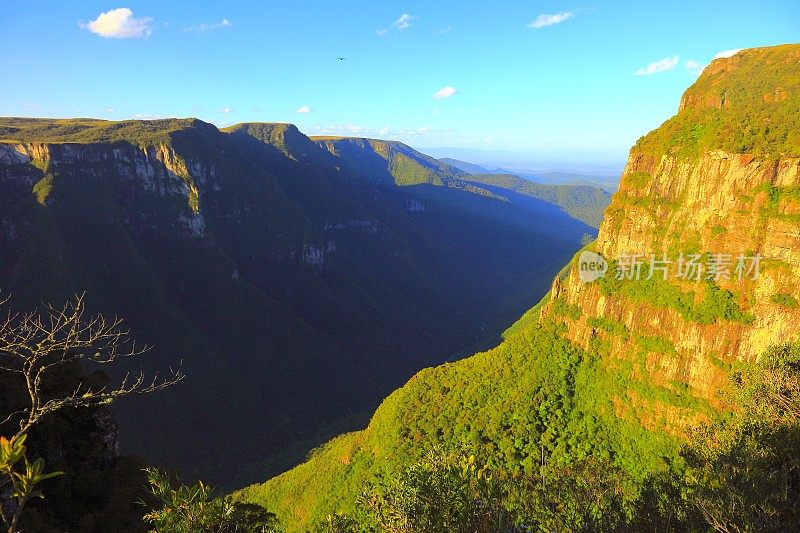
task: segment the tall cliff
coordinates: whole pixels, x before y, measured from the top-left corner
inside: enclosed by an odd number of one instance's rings
[[[613,262],[605,279],[592,283],[582,283],[577,262],[565,278],[556,280],[543,314],[567,323],[566,336],[582,347],[601,349],[608,365],[618,367],[621,361],[634,361],[630,378],[673,390],[684,390],[712,404],[734,361],[753,361],[772,344],[794,341],[800,334],[800,148],[798,141],[800,86],[795,70],[800,57],[799,45],[744,50],[732,57],[714,60],[683,96],[678,114],[642,139],[632,149],[621,180],[592,249]],[[698,275],[679,277],[682,254],[684,267],[697,253],[702,270]],[[691,417],[691,408],[679,409],[662,405],[641,407],[642,414],[668,410]],[[639,282],[631,275],[632,256],[642,262]],[[716,261],[722,267],[718,273],[710,269]],[[649,281],[651,265],[657,267]],[[656,336],[663,342],[646,341]]]
[[[273,508],[294,528],[301,529],[335,511],[358,514],[357,497],[374,474],[404,467],[432,448],[467,450],[507,476],[509,485],[542,478],[542,488],[547,468],[564,466],[587,460],[607,462],[624,475],[629,497],[638,500],[649,482],[668,471],[688,475],[680,451],[689,430],[700,422],[724,419],[728,404],[719,393],[738,364],[755,361],[770,346],[796,341],[800,335],[800,147],[797,141],[800,128],[800,45],[745,50],[730,58],[715,60],[685,93],[678,113],[634,145],[619,189],[606,212],[597,240],[578,253],[554,280],[550,294],[505,332],[501,345],[456,363],[423,370],[384,401],[365,430],[343,435],[316,451],[307,462],[263,484],[242,489],[238,497]]]

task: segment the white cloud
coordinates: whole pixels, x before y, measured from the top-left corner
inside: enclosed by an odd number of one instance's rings
[[[414,17],[409,14],[402,14],[394,23],[398,30],[408,29],[411,25],[411,21]]]
[[[704,69],[704,65],[702,65],[698,62],[693,60],[687,60],[684,64],[686,68],[691,74],[695,75],[699,75],[702,71]]]
[[[575,12],[569,11],[552,14],[540,14],[527,26],[531,28],[537,29],[561,23],[573,17]]]
[[[714,59],[727,58],[731,57],[737,53],[742,50],[742,48],[738,48],[736,49],[732,49],[721,51],[714,55]]]
[[[449,130],[440,130],[425,126],[397,128],[370,126],[348,123],[343,124],[318,124],[310,127],[304,132],[308,135],[331,136],[372,137],[388,138],[412,143],[427,142],[446,142],[453,139],[453,132]]]
[[[404,13],[389,26],[385,28],[374,31],[377,35],[382,36],[386,35],[390,30],[395,29],[401,31],[408,28],[412,26],[411,21],[415,19],[416,17],[408,13]]]
[[[438,100],[445,99],[449,98],[454,95],[458,92],[456,88],[451,86],[445,86],[440,89],[435,93],[433,94],[433,98]]]
[[[234,112],[234,109],[226,106],[220,109],[219,112],[224,113],[230,113]]]
[[[295,112],[298,113],[305,114],[313,112],[313,110],[310,106],[306,105],[299,107]]]
[[[660,60],[649,63],[646,67],[640,68],[635,72],[637,76],[651,75],[657,73],[668,71],[673,69],[679,64],[679,57],[677,56],[667,57]]]
[[[230,27],[234,24],[227,19],[228,18],[224,18],[218,22],[202,23],[183,28],[183,31],[188,31],[198,33],[204,33],[218,29]]]
[[[439,35],[444,35],[451,32],[453,27],[449,26],[436,31],[438,32],[435,32]]]
[[[117,8],[101,14],[94,20],[87,24],[79,23],[79,25],[98,35],[107,38],[141,38],[149,36],[152,32],[150,26],[151,18],[133,18],[133,12],[128,8]]]

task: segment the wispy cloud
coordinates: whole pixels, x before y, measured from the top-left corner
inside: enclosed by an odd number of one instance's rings
[[[732,49],[721,51],[714,55],[714,59],[727,58],[731,57],[742,50],[742,48],[738,48],[736,49]]]
[[[417,17],[407,13],[404,13],[397,18],[391,25],[385,28],[374,31],[378,36],[383,36],[393,29],[400,31],[404,30],[412,26],[411,22]]]
[[[409,28],[411,25],[411,21],[414,17],[409,14],[402,14],[394,23],[395,27],[399,30],[403,30]]]
[[[440,35],[444,35],[451,32],[453,27],[449,26],[447,27],[446,27],[436,31],[436,34]]]
[[[538,15],[534,20],[529,23],[528,27],[537,29],[561,23],[571,18],[576,14],[572,11],[567,11],[551,14],[547,14],[543,13]]]
[[[408,128],[399,130],[397,133],[398,136],[403,137],[417,137],[426,136],[433,133],[433,131],[430,127],[424,126],[425,127]]]
[[[87,29],[91,32],[106,38],[116,38],[120,39],[133,38],[142,38],[151,35],[152,31],[150,25],[152,18],[135,18],[131,9],[127,8],[118,8],[100,14],[96,19],[85,24],[81,22],[78,23],[80,27]]]
[[[313,135],[332,135],[355,136],[361,136],[366,135],[373,131],[371,128],[361,125],[349,123],[345,124],[316,125],[310,128],[308,134]]]
[[[225,113],[226,114],[235,112],[234,108],[228,107],[227,106],[222,108],[218,111],[221,113]]]
[[[297,113],[303,114],[312,113],[313,109],[309,106],[308,105],[304,105],[294,111]]]
[[[183,31],[196,33],[203,34],[218,29],[231,27],[233,24],[229,19],[225,18],[217,22],[205,22],[193,25],[183,28]]]
[[[686,68],[691,74],[695,75],[699,75],[702,71],[704,69],[704,65],[703,65],[698,62],[694,60],[687,60],[684,64]]]
[[[391,128],[387,126],[380,127],[349,123],[342,124],[317,124],[303,131],[308,135],[332,136],[371,137],[378,137],[387,139],[398,140],[410,143],[448,142],[454,139],[452,130],[445,130],[435,129],[428,126],[412,126],[400,128]]]
[[[671,57],[667,57],[660,60],[649,63],[646,67],[639,68],[635,74],[638,76],[650,75],[671,70],[677,66],[679,62],[679,57],[676,55]]]
[[[433,94],[433,99],[440,100],[449,98],[458,93],[456,88],[451,86],[443,87]]]

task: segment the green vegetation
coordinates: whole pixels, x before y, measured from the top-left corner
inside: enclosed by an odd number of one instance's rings
[[[800,307],[800,303],[795,297],[790,294],[786,293],[776,293],[769,299],[772,303],[786,307],[792,309],[796,309]]]
[[[700,301],[694,291],[683,292],[680,287],[657,275],[648,280],[644,274],[638,279],[616,279],[617,266],[615,261],[610,261],[606,275],[598,281],[601,292],[606,296],[620,295],[626,298],[646,302],[657,307],[676,309],[684,319],[710,325],[718,320],[746,323],[751,323],[755,317],[742,310],[736,300],[736,296],[729,290],[720,288],[713,280],[707,279],[702,282],[703,296]]]
[[[652,336],[637,336],[636,341],[646,352],[652,352],[669,355],[677,355],[677,353],[674,345],[671,341],[660,335],[654,335]]]
[[[19,290],[16,306],[85,288],[100,308],[121,312],[149,340],[160,341],[160,354],[191,354],[192,389],[170,397],[144,421],[170,430],[148,445],[159,460],[199,467],[214,465],[218,479],[234,480],[241,471],[273,471],[297,457],[288,452],[277,464],[275,453],[316,441],[359,422],[342,422],[356,406],[368,405],[417,367],[443,361],[427,354],[470,348],[476,334],[546,286],[585,229],[550,205],[549,214],[535,217],[520,202],[541,206],[539,193],[557,195],[548,202],[560,206],[559,191],[529,192],[511,178],[466,178],[461,174],[401,144],[361,139],[307,139],[289,125],[237,125],[224,133],[200,122],[123,123],[2,119],[0,130],[6,138],[90,142],[96,160],[81,166],[67,159],[21,166],[0,183],[3,218],[0,280]],[[727,363],[727,354],[702,353],[714,368],[731,372],[731,383],[722,398],[697,397],[684,368],[693,355],[662,335],[633,331],[611,316],[588,316],[585,346],[566,340],[567,322],[583,320],[582,309],[553,294],[545,318],[539,305],[505,331],[502,344],[470,358],[422,370],[383,401],[365,430],[343,434],[312,451],[305,463],[263,483],[220,498],[204,483],[181,485],[159,470],[149,470],[148,523],[161,531],[273,530],[438,532],[463,531],[794,531],[800,526],[800,346],[787,344],[770,350],[755,363]],[[137,493],[124,461],[114,456],[113,422],[103,425],[103,401],[75,404],[86,398],[105,400],[107,376],[80,368],[72,346],[46,354],[68,365],[46,381],[47,394],[75,408],[31,430],[32,456],[50,456],[65,475],[45,481],[41,463],[30,464],[28,490],[39,482],[58,507],[25,505],[26,530],[122,531]],[[691,157],[715,147],[774,158],[798,153],[797,118],[783,116],[796,108],[796,46],[775,48],[771,59],[756,49],[713,64],[687,94],[679,117],[641,140],[636,149],[646,154]],[[661,280],[616,280],[614,264],[596,286],[614,308],[614,297],[660,307],[699,324],[754,321],[735,294],[707,280],[690,289]],[[168,144],[189,195],[150,194],[175,177],[157,165],[145,181],[110,150],[126,150],[130,160],[141,155],[141,143]],[[0,387],[0,412],[24,426],[51,403],[27,402],[26,389],[39,369],[25,367]],[[611,224],[629,207],[643,208],[655,222],[683,199],[633,197],[620,197]],[[0,471],[21,482],[24,476],[19,441],[0,439]],[[784,200],[796,201],[798,190],[767,185],[754,193],[766,195],[765,214],[776,217]],[[187,208],[203,218],[208,234],[183,235]],[[795,297],[781,292],[771,298],[779,306],[798,307]],[[142,422],[128,412],[123,426],[134,435]],[[645,188],[650,177],[632,173],[632,187]],[[701,237],[692,233],[683,245],[698,248]],[[12,347],[0,346],[4,370]],[[27,175],[44,176],[31,191]],[[32,492],[16,487],[12,499]],[[86,147],[60,146],[64,153]],[[619,345],[632,353],[620,358]]]
[[[424,185],[445,186],[450,187],[464,185],[460,182],[467,174],[460,170],[419,152],[400,142],[361,138],[339,137],[310,137],[322,147],[343,160],[350,172],[367,175],[373,179],[377,177],[386,180],[386,173],[395,185],[401,186]]]
[[[664,500],[666,495],[672,495],[673,500],[666,508],[668,514],[684,523],[705,524],[719,531],[795,531],[800,523],[800,514],[796,505],[800,492],[797,482],[797,473],[800,468],[800,344],[785,344],[771,349],[761,357],[758,363],[747,365],[732,374],[731,386],[726,392],[735,410],[728,416],[719,417],[709,424],[698,428],[681,453],[683,468],[655,481],[654,493]]]
[[[599,357],[578,349],[563,338],[561,326],[531,320],[518,326],[498,348],[457,363],[423,371],[383,402],[366,431],[343,436],[313,454],[307,463],[261,486],[251,486],[236,495],[240,500],[261,504],[275,510],[288,527],[316,522],[337,511],[353,516],[357,509],[356,503],[373,470],[385,463],[401,469],[424,457],[424,448],[436,445],[448,450],[462,450],[481,459],[479,463],[513,478],[539,478],[542,453],[554,472],[590,457],[609,462],[626,473],[635,485],[650,472],[665,469],[665,462],[677,449],[677,442],[665,435],[644,431],[631,404],[627,415],[618,418],[614,402],[629,402],[628,388],[636,388],[632,370],[607,366]],[[668,400],[692,408],[689,391],[671,391]]]
[[[522,326],[497,349],[451,365],[423,371],[384,402],[366,431],[345,436],[312,454],[307,463],[262,485],[253,486],[237,493],[236,499],[276,508],[291,530],[328,531],[408,531],[415,532],[549,530],[640,531],[670,522],[675,530],[703,530],[723,524],[728,530],[761,531],[771,519],[779,530],[790,530],[800,519],[793,504],[800,490],[793,481],[800,450],[800,345],[788,345],[768,351],[757,364],[738,365],[725,396],[731,409],[721,412],[692,396],[685,383],[674,382],[665,387],[632,378],[629,366],[614,368],[560,340],[558,327],[531,322]],[[642,430],[637,417],[657,417],[663,406],[689,413],[702,413],[711,422],[699,425],[690,439],[668,438],[659,424],[651,431]],[[665,339],[656,336],[636,338],[645,350],[674,354],[674,347]],[[641,411],[641,400],[618,411],[631,396],[652,402],[654,411]],[[622,331],[614,322],[596,321],[605,330]]]
[[[25,442],[27,435],[17,436],[10,439],[0,436],[0,487],[8,486],[11,490],[11,500],[14,505],[7,505],[6,501],[0,501],[0,518],[8,529],[8,533],[16,533],[19,529],[22,514],[29,501],[34,498],[45,498],[38,487],[43,481],[65,474],[61,472],[44,473],[44,460],[40,458],[31,463],[26,456]]]
[[[0,188],[0,265],[0,286],[13,293],[13,309],[30,310],[43,300],[58,304],[83,291],[92,310],[125,317],[135,335],[156,348],[142,363],[152,372],[184,357],[191,379],[164,394],[162,410],[126,403],[116,411],[125,445],[157,464],[202,478],[225,489],[253,481],[253,472],[275,474],[302,460],[308,448],[360,426],[381,400],[420,368],[474,352],[494,342],[506,325],[536,302],[591,228],[548,205],[537,211],[499,201],[485,189],[468,189],[447,166],[398,143],[337,141],[340,157],[286,124],[242,124],[220,131],[211,124],[190,120],[120,122],[0,119],[14,134],[5,138],[43,144],[41,159],[3,167]],[[396,186],[385,155],[390,152],[462,187]],[[240,444],[228,450],[208,446],[208,441],[220,441],[236,433]]]
[[[45,176],[35,184],[33,188],[33,192],[39,204],[44,205],[49,197],[52,190],[53,184],[53,176]]]
[[[766,194],[766,202],[761,211],[762,216],[769,218],[774,218],[800,224],[800,215],[796,214],[789,214],[782,212],[787,202],[792,202],[796,203],[800,202],[800,187],[796,186],[776,186],[768,182],[760,185],[754,189],[752,199],[761,194]]]
[[[275,515],[258,506],[233,502],[229,496],[212,497],[213,489],[202,482],[192,485],[180,485],[176,488],[166,473],[154,468],[147,468],[147,474],[151,492],[158,506],[144,516],[144,521],[154,527],[157,532],[182,533],[193,533],[201,531],[207,533],[278,533],[282,531]]]
[[[797,112],[800,101],[800,78],[797,74],[796,66],[800,53],[800,45],[793,44],[774,47],[747,49],[729,58],[715,60],[686,92],[683,97],[681,111],[658,128],[638,140],[633,151],[659,157],[664,154],[673,154],[683,157],[695,157],[712,150],[722,150],[732,153],[750,154],[769,159],[800,156],[800,116]]]
[[[713,236],[718,236],[724,234],[728,231],[726,227],[721,225],[715,225],[711,228],[711,232]]]
[[[196,119],[175,119],[111,121],[92,119],[43,119],[2,117],[0,121],[0,142],[34,142],[59,143],[77,143],[81,144],[126,142],[139,145],[155,145],[167,142],[175,132],[196,128],[212,128],[214,127]]]
[[[649,183],[651,179],[651,175],[647,172],[640,172],[631,173],[625,176],[625,185],[630,188],[637,189],[641,189]]]
[[[617,320],[605,317],[591,317],[586,320],[589,326],[602,330],[613,336],[619,337],[625,342],[629,337],[629,330],[623,323]]]
[[[580,318],[581,312],[580,308],[578,306],[569,303],[564,300],[559,298],[552,301],[551,306],[552,311],[556,316],[567,317],[572,320],[576,320]]]
[[[468,176],[462,179],[488,187],[492,192],[505,197],[516,203],[526,204],[536,200],[540,200],[556,206],[573,217],[597,229],[603,219],[604,210],[610,205],[611,195],[603,189],[586,185],[563,185],[541,184],[512,175],[502,174],[479,174]]]
[[[322,147],[341,160],[336,162],[344,167],[348,173],[365,176],[371,180],[403,186],[432,185],[465,191],[475,195],[512,204],[541,214],[554,205],[570,216],[595,228],[599,227],[605,208],[610,204],[610,194],[599,188],[586,185],[544,185],[511,175],[470,175],[463,171],[419,152],[401,143],[361,138],[335,137],[311,137]]]
[[[417,164],[415,160],[402,153],[397,153],[390,161],[389,171],[395,178],[395,183],[402,186],[415,185],[426,183],[439,186],[444,185],[443,179],[424,167]]]
[[[435,449],[429,451],[424,458],[396,472],[388,471],[376,474],[368,483],[359,499],[359,507],[363,515],[356,523],[362,525],[362,529],[373,528],[377,531],[386,532],[418,531],[423,532],[453,532],[457,531],[490,532],[507,529],[511,523],[500,501],[501,488],[498,480],[492,477],[491,472],[486,465],[477,465],[475,456],[461,456]]]

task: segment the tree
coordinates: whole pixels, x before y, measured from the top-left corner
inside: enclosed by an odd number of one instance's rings
[[[538,475],[521,474],[508,482],[508,506],[516,517],[517,525],[524,531],[625,531],[627,517],[632,512],[635,495],[630,488],[624,472],[606,460],[588,457],[565,465],[558,464],[542,466]]]
[[[19,417],[19,427],[14,436],[22,436],[49,414],[66,408],[95,407],[109,404],[124,395],[152,393],[173,385],[183,379],[183,372],[170,370],[166,377],[162,378],[157,373],[149,380],[142,371],[133,376],[128,374],[115,386],[94,386],[81,383],[70,393],[56,397],[46,397],[43,393],[43,385],[49,376],[61,368],[77,364],[91,363],[109,365],[124,359],[136,357],[148,351],[148,346],[138,346],[131,338],[128,330],[122,328],[122,320],[116,317],[110,320],[99,314],[85,319],[84,295],[79,295],[59,309],[48,304],[43,312],[16,313],[9,311],[0,326],[0,369],[21,378],[27,394],[27,406],[13,412],[0,421],[0,427]]]
[[[322,520],[312,525],[309,530],[313,533],[368,533],[374,531],[374,528],[366,524],[361,524],[356,520],[342,513],[338,513],[329,514]]]
[[[135,357],[147,351],[148,347],[138,347],[118,318],[109,320],[100,314],[84,319],[84,297],[80,295],[60,308],[46,305],[43,312],[18,313],[7,311],[0,324],[0,377],[5,377],[1,391],[12,393],[14,403],[21,402],[19,408],[9,407],[10,414],[0,413],[0,429],[16,420],[18,427],[9,431],[11,438],[0,437],[0,516],[10,532],[16,531],[24,508],[29,500],[43,495],[35,488],[39,483],[61,473],[45,474],[42,458],[30,463],[25,455],[25,441],[30,431],[49,415],[70,408],[100,407],[128,394],[145,394],[164,389],[184,379],[182,372],[170,370],[168,375],[161,379],[157,373],[148,380],[143,371],[133,376],[128,374],[115,386],[99,383],[97,379],[79,381],[76,386],[66,389],[53,386],[59,379],[89,363],[108,365],[123,359]],[[7,299],[0,302],[0,306],[7,304]]]
[[[746,365],[734,374],[728,397],[735,409],[730,416],[698,429],[683,454],[687,464],[685,493],[689,503],[697,509],[706,523],[718,531],[796,531],[800,525],[800,511],[797,506],[800,495],[800,344],[786,344],[769,349],[755,364]]]
[[[436,448],[429,451],[423,459],[395,473],[379,474],[367,487],[359,502],[366,515],[368,525],[377,526],[380,531],[391,532],[421,532],[430,533],[458,531],[470,531],[475,533],[504,531],[512,522],[503,506],[503,495],[500,487],[488,467],[479,465],[474,456],[451,453]]]

